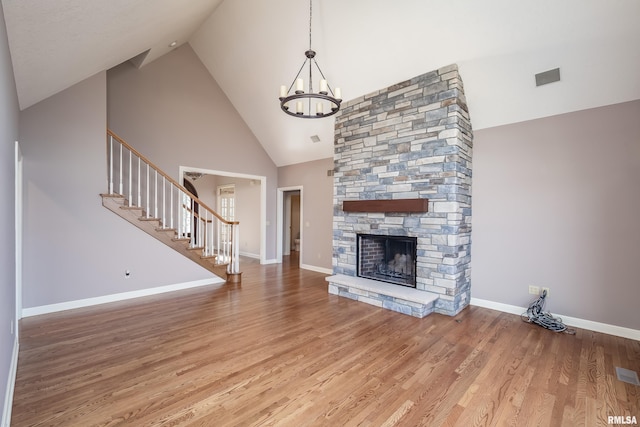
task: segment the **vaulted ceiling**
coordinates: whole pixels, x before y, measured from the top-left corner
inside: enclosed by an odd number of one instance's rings
[[[313,4],[313,48],[318,52],[317,59],[331,84],[340,88],[346,101],[452,63],[459,65],[475,130],[640,98],[640,3],[636,0],[438,0],[315,0]],[[141,68],[171,50],[170,42],[189,43],[278,167],[332,156],[334,117],[315,120],[297,119],[281,112],[277,98],[280,85],[290,83],[300,67],[309,44],[309,2],[305,0],[55,0],[2,0],[20,106],[22,110],[92,75],[135,57]],[[536,88],[534,74],[560,67],[561,81]],[[321,142],[311,142],[312,135],[318,135]]]

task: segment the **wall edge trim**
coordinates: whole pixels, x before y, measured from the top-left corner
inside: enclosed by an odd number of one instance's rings
[[[640,341],[640,330],[637,330],[629,328],[597,322],[585,319],[577,318],[560,314],[553,314],[559,316],[566,325],[592,331]],[[470,300],[470,305],[491,309],[512,314],[520,315],[527,312],[527,308],[472,297]]]
[[[219,284],[225,283],[225,280],[216,276],[215,278],[204,279],[157,287],[133,291],[102,296],[47,305],[27,308],[23,308],[23,317],[28,317],[86,307],[136,298],[155,295],[170,292],[203,286]]]
[[[306,264],[302,264],[301,263],[300,268],[317,272],[326,274],[333,275],[333,270],[330,268],[325,268]]]
[[[2,427],[10,427],[12,408],[14,391],[15,389],[15,383],[17,372],[19,349],[19,344],[18,335],[15,334],[13,350],[6,387],[4,404],[2,416]]]

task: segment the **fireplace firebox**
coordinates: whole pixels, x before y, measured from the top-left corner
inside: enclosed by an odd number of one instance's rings
[[[416,259],[417,237],[388,236],[364,234],[357,234],[357,276],[415,288],[416,284]]]

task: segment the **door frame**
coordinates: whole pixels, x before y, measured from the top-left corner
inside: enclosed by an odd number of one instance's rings
[[[281,187],[277,189],[277,232],[276,230],[277,240],[276,257],[278,263],[282,263],[283,259],[284,233],[285,218],[284,209],[284,193],[291,191],[300,191],[300,241],[299,264],[302,265],[303,255],[304,229],[303,225],[304,223],[304,203],[303,186],[291,186],[289,187]]]
[[[179,172],[180,182],[183,182],[185,172],[197,172],[209,175],[223,176],[225,177],[240,178],[260,181],[260,228],[260,264],[267,264],[266,255],[266,237],[267,219],[266,221],[267,188],[266,183],[267,177],[265,176],[254,175],[207,169],[183,166],[179,166]]]

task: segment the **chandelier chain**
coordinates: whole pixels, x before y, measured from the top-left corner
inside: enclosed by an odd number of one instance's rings
[[[309,29],[309,50],[313,49],[312,48],[312,0],[310,0],[310,10]]]

